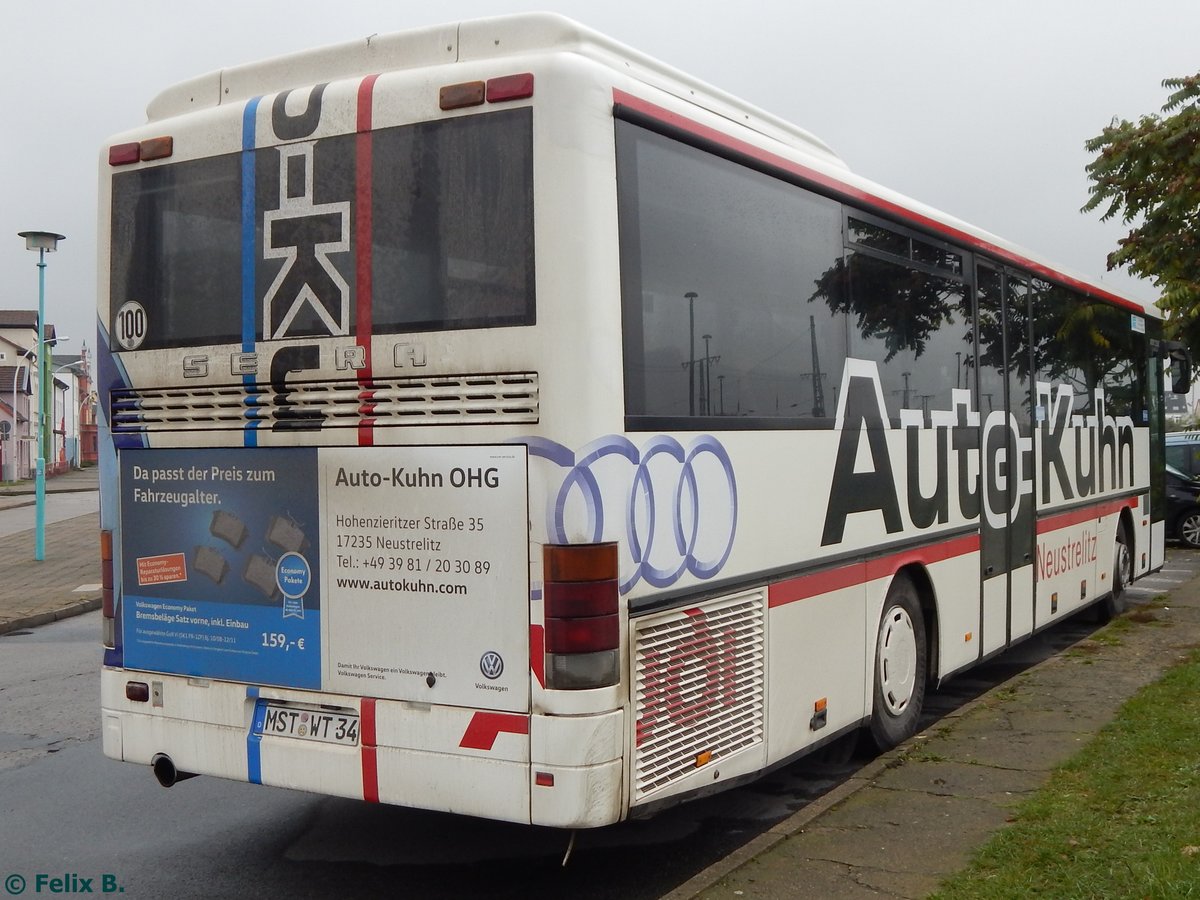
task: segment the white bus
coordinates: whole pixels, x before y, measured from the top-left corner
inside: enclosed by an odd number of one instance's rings
[[[913,733],[927,688],[1090,604],[1117,613],[1125,586],[1164,562],[1161,321],[1149,310],[979,230],[857,177],[817,138],[654,60],[557,16],[523,15],[430,28],[224,70],[169,88],[149,104],[148,124],[114,138],[101,158],[100,368],[103,393],[104,753],[152,768],[163,784],[196,774],[565,829],[606,825],[752,778],[865,727],[886,748]]]

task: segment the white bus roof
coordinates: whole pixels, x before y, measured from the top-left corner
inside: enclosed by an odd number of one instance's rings
[[[529,54],[574,53],[624,71],[645,82],[811,154],[816,153],[835,164],[845,166],[827,145],[806,131],[687,74],[559,14],[533,13],[472,20],[384,35],[374,35],[355,41],[227,68],[180,83],[160,93],[146,108],[149,121],[309,84],[392,71]]]
[[[851,173],[847,166],[828,145],[809,132],[732,95],[559,14],[529,13],[464,21],[383,35],[222,69],[180,83],[161,92],[146,108],[149,122],[297,87],[386,72],[481,60],[555,53],[572,53],[591,59],[799,152],[807,163],[851,187],[900,207],[947,230],[969,236],[976,242],[1032,263],[1034,267],[1093,295],[1114,297],[1155,317],[1162,315],[1152,306],[1102,286],[1093,279],[1067,270],[990,233]]]

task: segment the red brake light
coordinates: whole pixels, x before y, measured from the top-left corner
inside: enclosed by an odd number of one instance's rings
[[[135,163],[140,161],[140,156],[141,146],[139,142],[127,143],[114,145],[109,148],[109,164],[113,166],[125,165]]]
[[[619,616],[615,615],[568,619],[546,618],[545,640],[547,653],[568,654],[591,653],[609,650],[616,650],[619,646]]]
[[[533,93],[534,79],[532,73],[523,73],[489,79],[486,86],[486,98],[489,103],[507,101],[531,97]]]
[[[126,696],[128,700],[135,702],[147,702],[150,696],[149,687],[145,682],[127,682],[126,689]]]
[[[602,616],[615,614],[617,610],[618,589],[616,579],[591,582],[548,582],[545,586],[545,613],[547,617],[561,618]]]

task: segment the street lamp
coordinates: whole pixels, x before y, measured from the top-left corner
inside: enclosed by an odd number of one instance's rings
[[[711,381],[710,362],[711,358],[710,347],[711,334],[705,334],[701,336],[705,344],[705,355],[701,372],[701,397],[702,415],[711,415]]]
[[[697,292],[689,291],[684,296],[689,303],[689,415],[693,417],[696,415],[695,402],[695,330],[694,303],[698,296]]]
[[[37,361],[39,374],[38,387],[40,394],[38,408],[36,491],[35,559],[42,562],[45,557],[45,452],[44,448],[46,363],[45,358],[46,331],[45,316],[45,253],[56,251],[58,242],[66,238],[61,234],[38,231],[26,231],[17,234],[26,239],[26,249],[39,252],[39,293]]]

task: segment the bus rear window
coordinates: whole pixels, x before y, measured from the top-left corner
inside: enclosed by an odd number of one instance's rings
[[[112,209],[110,335],[129,335],[125,343],[147,348],[240,341],[241,327],[240,177],[238,156],[231,155],[121,173],[114,176]],[[128,304],[139,304],[145,310],[143,329],[118,328],[117,317]],[[114,341],[113,350],[126,349]]]
[[[254,340],[358,334],[360,262],[369,258],[372,331],[377,334],[525,325],[534,323],[532,115],[528,108],[378,130],[371,134],[370,169],[357,169],[363,156],[355,134],[254,150],[251,185],[240,153],[119,173],[113,175],[110,327],[114,351],[243,342],[251,320]],[[118,328],[118,315],[132,305],[139,313],[137,333]],[[365,246],[368,222],[357,204],[365,184],[370,194],[369,246]],[[243,220],[244,210],[253,209],[253,221]],[[253,205],[242,201],[253,192]]]

